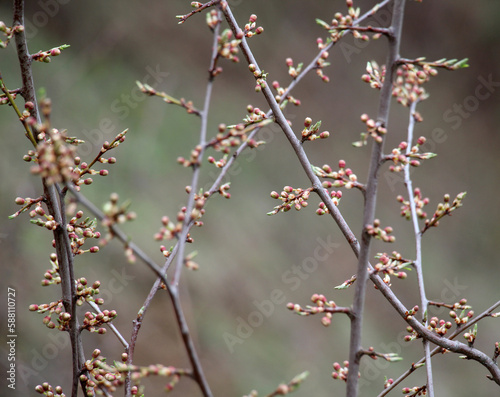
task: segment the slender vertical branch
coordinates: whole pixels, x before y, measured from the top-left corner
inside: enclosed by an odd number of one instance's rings
[[[76,313],[76,303],[75,280],[73,272],[73,255],[67,230],[64,209],[64,197],[58,189],[56,184],[50,184],[46,179],[42,178],[44,194],[44,200],[50,213],[58,225],[53,232],[57,257],[61,279],[62,299],[65,311],[70,314],[69,331],[71,343],[73,372],[72,379],[72,396],[76,397],[78,393],[78,384],[85,360],[78,319]],[[23,85],[21,93],[26,101],[31,101],[35,107],[31,110],[31,114],[39,123],[41,122],[37,104],[32,72],[31,67],[32,59],[28,49],[26,37],[24,29],[17,29],[15,35],[16,47],[20,66]],[[24,0],[14,0],[14,19],[13,26],[24,26]],[[81,386],[84,390],[84,382]]]
[[[207,128],[210,104],[212,95],[213,83],[215,75],[215,69],[218,56],[218,40],[220,28],[220,22],[215,25],[213,33],[212,51],[208,73],[209,77],[206,90],[203,109],[201,113],[201,118],[200,135],[198,147],[198,154],[196,162],[193,166],[193,174],[191,184],[191,189],[186,207],[186,215],[181,233],[179,239],[179,248],[176,262],[173,285],[177,286],[179,282],[184,261],[184,255],[186,240],[189,230],[188,224],[192,221],[192,213],[194,206],[194,198],[197,193],[201,164],[203,160],[206,144]]]
[[[14,0],[13,27],[18,26],[23,26],[22,30],[16,30],[15,37],[16,48],[21,69],[22,87],[20,92],[26,102],[31,101],[36,107],[31,111],[31,115],[40,122],[40,119],[37,105],[36,96],[31,68],[32,59],[28,49],[26,37],[24,30],[24,0]]]
[[[372,152],[366,188],[363,222],[363,230],[361,240],[360,252],[358,257],[357,280],[355,290],[351,323],[351,335],[349,359],[349,372],[347,380],[347,396],[354,397],[358,395],[358,375],[361,357],[358,353],[361,349],[363,317],[369,261],[371,238],[366,227],[373,224],[375,215],[378,185],[378,172],[380,167],[384,143],[383,135],[381,141],[373,144]],[[389,29],[389,50],[386,65],[386,73],[381,91],[377,121],[379,126],[387,128],[389,116],[393,83],[399,52],[404,12],[405,0],[395,0],[394,5],[391,25]]]
[[[408,198],[410,205],[411,218],[414,231],[415,239],[416,258],[414,264],[416,270],[418,287],[421,301],[421,306],[422,322],[427,325],[427,320],[428,301],[425,290],[422,263],[422,236],[418,222],[418,218],[414,196],[414,192],[410,172],[410,165],[409,163],[404,166],[404,182],[407,189]],[[430,397],[434,396],[433,378],[430,345],[428,340],[424,338],[423,341],[427,379],[427,391]],[[407,141],[408,145],[407,150],[407,155],[410,155],[413,140],[414,130],[416,121],[415,114],[418,101],[413,101],[410,106],[410,111]]]

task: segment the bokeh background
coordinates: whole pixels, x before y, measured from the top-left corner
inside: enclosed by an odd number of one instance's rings
[[[208,203],[203,228],[192,231],[200,269],[182,276],[183,305],[210,384],[216,396],[240,396],[256,388],[263,396],[305,369],[311,374],[296,395],[343,395],[344,384],[331,378],[332,362],[348,359],[348,319],[337,315],[329,328],[322,327],[319,317],[302,318],[287,311],[286,302],[307,304],[312,293],[322,293],[340,305],[351,305],[352,292],[333,289],[355,273],[356,260],[332,219],[314,215],[316,197],[306,209],[270,217],[265,214],[277,204],[268,194],[285,186],[308,187],[308,182],[283,134],[273,125],[261,132],[268,144],[243,154],[225,180],[231,183],[231,201],[216,197]],[[174,217],[187,198],[183,188],[190,183],[191,172],[176,163],[177,156],[187,156],[198,140],[199,120],[176,107],[139,93],[134,82],[147,80],[157,89],[202,106],[212,38],[201,14],[178,26],[175,16],[189,12],[191,1],[177,0],[147,2],[42,0],[28,4],[26,22],[31,53],[68,43],[72,46],[49,64],[34,64],[35,84],[53,100],[52,125],[88,141],[81,149],[82,158],[94,157],[103,142],[128,127],[127,141],[113,154],[119,162],[110,169],[110,177],[96,179],[83,193],[101,207],[113,191],[131,202],[138,219],[122,228],[160,264],[163,260],[153,236],[163,215]],[[426,87],[432,96],[419,107],[424,119],[415,132],[428,137],[436,156],[414,172],[414,183],[431,199],[430,214],[444,194],[468,193],[463,207],[424,236],[424,263],[428,298],[452,303],[466,296],[477,314],[498,300],[499,182],[500,29],[498,22],[500,2],[457,0],[453,2],[408,1],[401,52],[404,57],[469,58],[471,67],[454,72],[441,71]],[[4,325],[7,286],[17,290],[17,396],[35,395],[34,387],[43,381],[69,388],[70,349],[68,341],[41,324],[42,316],[28,311],[28,304],[58,300],[59,289],[38,287],[49,265],[51,234],[29,224],[27,215],[11,221],[6,218],[17,210],[14,197],[38,197],[41,185],[21,159],[30,147],[12,109],[0,108],[0,250],[2,303],[0,313]],[[385,61],[385,39],[360,46],[348,38],[330,52],[329,85],[311,73],[293,93],[303,105],[288,108],[286,113],[298,133],[306,116],[322,121],[322,127],[332,133],[330,139],[306,145],[313,164],[335,164],[343,158],[363,182],[368,165],[369,147],[358,149],[351,146],[364,128],[358,117],[365,112],[375,117],[379,95],[360,80],[368,60]],[[284,58],[306,63],[316,54],[316,37],[325,37],[315,18],[330,20],[336,11],[346,11],[344,1],[299,1],[229,0],[240,25],[254,12],[265,33],[249,41],[261,68],[286,87],[289,80]],[[119,311],[115,324],[126,338],[155,277],[142,263],[129,264],[116,241],[96,255],[85,255],[77,260],[76,275],[101,281],[106,307]],[[366,360],[361,370],[361,396],[375,396],[383,388],[384,376],[395,378],[421,357],[421,343],[403,343],[405,325],[374,289],[368,292],[363,345],[402,354],[404,360],[399,363]],[[188,366],[167,294],[158,293],[139,336],[135,363]],[[253,92],[254,80],[244,63],[223,62],[224,73],[216,79],[210,118],[210,134],[215,134],[218,123],[236,124],[243,119],[247,103],[266,109],[262,96]],[[486,369],[450,354],[434,359],[436,391],[438,396],[497,395],[499,388],[485,378]],[[400,180],[383,171],[377,213],[384,225],[393,225],[397,239],[393,246],[375,243],[373,252],[397,250],[410,259],[415,255],[410,223],[400,218],[396,196],[405,192]],[[356,234],[361,228],[362,200],[358,191],[345,191],[340,208]],[[123,349],[110,332],[105,336],[85,336],[86,355],[98,346],[109,360],[118,359]],[[21,85],[13,44],[0,52],[0,70],[10,89]],[[408,110],[393,104],[387,150],[405,139]],[[477,346],[490,354],[500,335],[498,322],[489,318],[480,323]],[[393,288],[409,308],[418,303],[414,272],[406,281],[393,280]],[[201,395],[192,380],[182,379],[174,395]],[[165,379],[145,379],[147,395],[162,395]],[[9,26],[12,16],[10,1],[0,2],[0,18]],[[210,185],[218,171],[205,163],[201,186]],[[421,370],[403,383],[407,386],[420,385],[425,381]],[[5,328],[0,333],[2,374],[6,363]],[[356,0],[364,12],[376,2]],[[241,343],[227,343],[230,337],[237,337]],[[237,327],[252,322],[251,330]],[[435,312],[446,319],[446,310]]]

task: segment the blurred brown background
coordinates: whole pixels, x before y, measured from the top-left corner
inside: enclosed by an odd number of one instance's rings
[[[230,176],[232,200],[216,198],[208,203],[204,227],[193,232],[200,271],[183,273],[184,309],[215,396],[239,396],[256,389],[264,395],[305,369],[311,374],[297,395],[343,395],[344,384],[331,378],[332,362],[348,359],[348,319],[337,315],[329,328],[322,327],[319,317],[302,318],[289,312],[284,305],[290,301],[306,305],[314,292],[322,293],[340,305],[350,305],[353,292],[333,290],[355,272],[355,258],[330,217],[317,217],[315,196],[307,209],[269,217],[265,214],[277,204],[268,194],[287,185],[309,187],[288,142],[274,126],[261,133],[267,144],[252,152],[244,152]],[[189,1],[108,2],[38,1],[27,5],[27,29],[31,53],[64,44],[72,45],[49,64],[34,64],[35,82],[53,100],[53,125],[89,142],[81,149],[83,158],[93,157],[102,143],[128,127],[127,141],[113,154],[118,160],[107,178],[99,178],[83,192],[101,206],[113,191],[130,200],[139,219],[123,227],[132,239],[161,264],[162,257],[152,235],[159,229],[161,215],[174,216],[187,197],[183,187],[190,183],[191,172],[175,163],[178,156],[187,156],[198,139],[199,120],[177,108],[138,93],[134,82],[157,72],[148,82],[159,90],[192,100],[201,109],[207,75],[211,37],[201,14],[178,26],[175,16],[190,11]],[[401,54],[405,57],[470,58],[470,68],[454,72],[441,71],[426,87],[432,96],[419,107],[425,121],[417,126],[417,136],[426,135],[438,156],[413,172],[415,182],[432,201],[427,210],[431,214],[445,193],[469,192],[462,208],[424,237],[424,265],[429,299],[452,303],[465,296],[478,314],[498,299],[498,212],[500,70],[499,2],[458,0],[453,2],[408,1]],[[29,224],[27,216],[7,220],[17,209],[14,197],[38,197],[41,185],[21,158],[30,148],[12,109],[0,108],[1,155],[0,160],[0,251],[2,300],[0,314],[5,319],[7,286],[17,290],[17,396],[35,395],[33,388],[43,381],[68,387],[70,351],[67,341],[42,325],[42,316],[27,312],[28,304],[57,300],[59,289],[37,287],[49,263],[51,234]],[[356,149],[351,146],[364,128],[358,117],[363,113],[376,114],[379,95],[360,80],[368,60],[385,61],[385,39],[370,43],[363,48],[348,38],[330,51],[329,85],[311,73],[293,93],[304,105],[288,108],[286,113],[298,133],[306,116],[323,121],[322,128],[331,131],[331,139],[306,145],[313,164],[335,164],[343,158],[364,182],[370,148]],[[249,41],[262,68],[285,86],[289,81],[284,58],[306,63],[317,53],[315,38],[325,36],[314,18],[330,21],[336,11],[346,12],[343,1],[228,1],[241,25],[255,12],[265,33]],[[155,277],[142,263],[128,264],[118,243],[112,243],[95,256],[78,257],[76,275],[101,280],[106,306],[119,312],[115,325],[128,338],[132,323]],[[365,347],[400,353],[405,361],[393,364],[367,360],[362,368],[362,396],[374,396],[382,389],[384,376],[395,377],[421,357],[421,345],[403,343],[404,324],[375,290],[369,290],[364,334]],[[140,334],[135,363],[188,366],[167,295],[158,293]],[[210,134],[215,134],[218,123],[235,124],[243,119],[247,103],[265,108],[262,96],[253,92],[254,82],[245,64],[221,63],[225,71],[216,81],[210,119]],[[485,379],[486,371],[479,365],[449,355],[435,357],[436,396],[497,395],[498,387]],[[410,259],[415,257],[410,223],[400,218],[396,195],[404,192],[401,182],[393,183],[383,172],[377,216],[395,229],[395,245],[374,244],[374,252],[397,250]],[[358,191],[345,191],[340,207],[355,233],[360,230],[362,200]],[[84,335],[87,356],[98,345],[109,360],[118,359],[122,349],[112,333],[100,337]],[[393,104],[387,151],[406,138],[407,109]],[[21,85],[13,44],[0,52],[0,70],[10,89]],[[490,355],[500,333],[498,323],[489,318],[480,324],[477,346]],[[414,271],[406,281],[393,280],[393,287],[409,307],[418,303]],[[165,379],[145,379],[146,395],[161,395]],[[174,395],[200,395],[193,381],[182,379]],[[10,1],[0,3],[0,18],[9,26],[12,16]],[[201,186],[211,183],[218,171],[206,164]],[[404,383],[408,386],[424,384],[422,370]],[[237,328],[243,321],[259,325],[242,334]],[[1,333],[2,366],[6,364],[5,329]],[[230,334],[242,340],[230,348],[225,339]],[[363,12],[376,2],[357,0]],[[328,255],[318,249],[328,243]]]

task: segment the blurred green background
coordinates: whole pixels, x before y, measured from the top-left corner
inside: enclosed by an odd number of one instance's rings
[[[208,203],[203,228],[192,231],[195,242],[188,250],[198,250],[199,272],[186,271],[182,277],[183,305],[212,390],[216,396],[240,396],[256,388],[263,396],[305,369],[311,374],[296,395],[343,395],[344,384],[331,378],[332,362],[347,360],[349,321],[337,315],[329,328],[322,327],[319,317],[300,318],[285,309],[288,301],[306,305],[314,292],[322,293],[342,306],[352,303],[352,290],[340,292],[333,289],[355,273],[356,260],[331,218],[314,215],[317,199],[313,196],[309,208],[269,217],[265,215],[277,204],[268,194],[287,185],[307,188],[308,182],[283,134],[273,125],[260,133],[268,144],[244,153],[226,179],[231,182],[231,201],[216,197]],[[202,108],[212,38],[201,14],[178,26],[175,16],[190,12],[190,1],[176,0],[148,2],[41,0],[27,5],[26,23],[31,53],[64,44],[72,45],[49,64],[34,64],[35,85],[46,90],[53,103],[52,125],[88,142],[81,149],[82,158],[93,158],[102,143],[128,127],[127,141],[112,154],[118,159],[107,178],[97,178],[83,193],[101,207],[112,191],[129,200],[139,219],[122,227],[158,263],[163,263],[158,243],[152,239],[164,214],[173,218],[186,199],[184,187],[190,183],[191,172],[175,163],[178,156],[187,156],[198,140],[199,120],[180,109],[139,93],[134,82],[157,72],[148,82],[160,91],[191,100]],[[452,303],[465,296],[478,314],[498,299],[499,185],[499,136],[500,33],[498,1],[408,2],[401,53],[403,57],[470,58],[470,67],[456,72],[441,71],[426,87],[432,96],[419,107],[424,119],[415,134],[429,137],[429,148],[439,155],[413,172],[414,182],[431,201],[427,213],[432,213],[443,195],[468,191],[464,206],[424,237],[424,265],[428,298]],[[68,341],[42,324],[42,316],[28,312],[28,304],[59,300],[59,289],[38,287],[49,262],[51,234],[29,224],[27,215],[11,221],[6,218],[17,210],[13,198],[40,196],[40,182],[21,159],[30,147],[12,109],[1,107],[0,206],[1,319],[5,319],[7,286],[17,290],[17,396],[35,395],[34,386],[44,381],[69,389],[70,350]],[[336,165],[343,158],[363,182],[368,168],[369,148],[352,148],[364,126],[358,119],[363,112],[375,117],[379,95],[360,80],[368,60],[385,61],[385,39],[360,46],[348,38],[330,51],[329,85],[311,73],[293,93],[303,106],[287,108],[286,114],[298,133],[306,116],[322,121],[322,128],[331,131],[330,139],[306,145],[312,163]],[[261,68],[285,87],[289,80],[284,58],[306,63],[316,54],[316,37],[325,37],[315,18],[330,21],[336,11],[346,12],[344,1],[301,1],[229,0],[240,25],[254,12],[265,33],[249,41]],[[119,311],[115,324],[126,338],[155,277],[142,263],[128,264],[118,243],[113,242],[96,255],[78,257],[75,275],[101,281],[105,307]],[[369,288],[363,345],[401,354],[405,360],[396,364],[367,360],[362,367],[361,396],[374,396],[383,388],[384,376],[395,378],[421,357],[421,343],[402,343],[405,326],[375,290]],[[140,332],[135,363],[188,366],[167,294],[159,292]],[[234,124],[242,121],[247,103],[266,109],[262,96],[252,91],[255,83],[244,62],[236,64],[225,61],[223,74],[216,79],[210,118],[210,135],[215,134],[218,123]],[[450,355],[435,357],[436,396],[498,395],[498,387],[484,378],[487,372],[481,366]],[[383,171],[377,213],[383,225],[393,225],[397,239],[395,245],[374,244],[374,252],[397,250],[411,259],[415,256],[410,223],[400,218],[396,195],[404,193],[403,185]],[[355,233],[360,232],[363,201],[358,191],[345,191],[340,208]],[[386,151],[405,139],[409,110],[393,104]],[[118,359],[123,350],[110,332],[104,336],[84,336],[87,356],[98,346],[109,360]],[[0,71],[10,89],[21,85],[13,44],[0,52]],[[500,335],[498,323],[489,318],[480,324],[477,347],[490,354]],[[418,304],[414,271],[406,281],[393,280],[393,287],[408,307]],[[161,395],[166,380],[153,377],[144,381],[147,395]],[[201,395],[193,382],[183,378],[174,395]],[[12,15],[10,1],[0,2],[0,19],[10,26]],[[218,170],[205,163],[201,186],[209,186]],[[425,381],[421,370],[406,381],[405,386],[421,385]],[[5,328],[0,333],[1,366],[6,365]],[[243,321],[257,325],[243,334],[236,329]],[[359,0],[354,3],[366,11],[376,2]],[[226,343],[229,333],[243,342],[230,346]],[[478,88],[482,81],[491,81],[489,88]],[[328,256],[320,249],[327,242]],[[435,312],[446,319],[446,310]]]

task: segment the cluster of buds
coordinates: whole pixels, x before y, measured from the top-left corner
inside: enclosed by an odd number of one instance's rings
[[[359,17],[360,13],[360,7],[354,9],[353,0],[346,0],[346,4],[348,8],[348,13],[345,15],[339,12],[335,14],[333,19],[330,24],[327,23],[321,20],[317,20],[317,23],[325,29],[329,31],[331,41],[337,42],[344,34],[345,30],[351,30],[355,38],[360,39],[364,41],[368,41],[370,37],[365,34],[360,33],[358,30],[366,30],[370,31],[372,29],[364,29],[354,26],[355,21]],[[377,33],[377,37],[379,36]]]
[[[110,393],[116,391],[117,387],[123,385],[124,381],[124,376],[113,366],[106,364],[106,358],[102,357],[99,349],[95,349],[92,354],[92,358],[85,362],[83,370],[88,371],[80,376],[80,383],[84,381],[87,395],[94,395],[99,390],[100,395],[104,389],[105,390]]]
[[[396,72],[396,78],[393,85],[392,94],[402,106],[409,106],[413,103],[424,100],[429,96],[422,86],[432,77],[438,74],[437,68],[442,68],[450,70],[455,70],[461,68],[468,67],[467,59],[463,59],[459,61],[455,59],[449,60],[443,59],[433,62],[426,62],[425,58],[421,57],[413,60],[403,59],[399,61],[401,65]],[[367,67],[367,74],[362,75],[362,80],[370,84],[372,88],[380,89],[384,80],[385,72],[385,65],[380,69],[376,62],[368,62]],[[417,121],[422,121],[421,117],[417,112],[414,116]]]
[[[348,313],[350,309],[342,307],[338,307],[334,301],[328,301],[324,295],[318,294],[312,294],[311,301],[316,305],[314,306],[307,305],[305,309],[298,304],[290,303],[287,304],[287,308],[291,310],[297,314],[302,316],[306,316],[318,314],[324,314],[320,322],[326,327],[330,325],[333,313]]]
[[[405,387],[402,390],[404,397],[415,397],[425,395],[427,394],[427,387],[428,386],[424,385],[423,386]],[[418,1],[422,1],[420,0],[415,0]]]
[[[48,383],[46,382],[45,382],[40,385],[35,386],[35,391],[46,396],[55,397],[63,397],[67,396],[63,393],[63,390],[61,386],[56,386],[55,388]]]
[[[150,365],[145,367],[124,364],[127,360],[128,356],[125,352],[122,355],[122,360],[123,364],[115,362],[115,366],[109,366],[103,361],[101,359],[97,366],[101,369],[105,370],[108,373],[116,374],[118,378],[120,373],[130,372],[132,380],[136,385],[131,389],[138,391],[138,385],[141,379],[151,376],[151,375],[167,377],[171,377],[173,379],[166,384],[165,388],[167,392],[172,390],[178,382],[182,376],[191,376],[191,371],[171,366],[164,366],[160,364]],[[131,395],[135,395],[133,391]]]
[[[34,224],[45,228],[52,231],[56,229],[58,225],[53,216],[46,213],[42,205],[43,196],[37,199],[25,198],[18,197],[15,199],[15,203],[23,206],[21,209],[9,217],[9,219],[15,218],[23,212],[30,210],[29,215],[31,219],[30,222]],[[35,205],[35,209],[31,209],[33,205]],[[39,216],[42,218],[35,218]]]
[[[453,70],[467,66],[467,58],[460,61],[443,59],[435,62],[424,62],[424,58],[418,58],[410,63],[406,63],[398,69],[395,83],[393,91],[393,96],[397,97],[398,102],[408,107],[411,103],[426,99],[429,96],[421,86],[433,76],[437,75],[437,67]],[[416,66],[420,66],[420,69]]]
[[[242,140],[246,140],[247,137],[245,129],[245,125],[242,123],[228,127],[226,124],[221,123],[218,127],[218,132],[214,139],[213,139],[207,143],[207,147],[212,147],[215,151],[220,152],[226,155],[230,153],[232,147],[236,147],[240,145]],[[208,161],[213,164],[219,167],[223,167],[216,164],[216,160],[212,156],[208,156]]]
[[[208,162],[215,165],[216,167],[221,168],[227,163],[227,155],[231,152],[231,148],[237,147],[243,142],[247,142],[248,147],[255,148],[266,142],[262,141],[257,141],[253,139],[248,140],[248,134],[254,130],[263,127],[268,124],[272,123],[272,119],[264,117],[261,110],[248,104],[247,109],[250,113],[245,119],[246,123],[240,123],[235,125],[227,126],[224,124],[219,124],[218,128],[218,132],[216,136],[206,144],[206,147],[212,147],[215,151],[223,153],[224,157],[218,161],[212,156],[208,156]],[[258,121],[259,117],[263,120]]]
[[[301,101],[292,96],[287,93],[288,89],[288,88],[284,89],[286,88],[281,87],[279,82],[277,81],[273,81],[272,86],[276,91],[277,93],[275,97],[276,101],[280,104],[280,109],[284,109],[289,102],[295,105],[295,106],[299,106],[301,105]]]
[[[255,90],[257,92],[261,92],[263,88],[265,88],[267,85],[266,79],[268,74],[263,71],[257,69],[257,67],[255,64],[251,63],[248,67],[249,69],[253,74],[256,79],[256,83]]]
[[[285,186],[282,192],[278,194],[275,190],[270,194],[273,199],[277,199],[282,201],[282,204],[275,206],[273,211],[267,213],[267,215],[273,215],[279,212],[287,212],[293,207],[298,211],[309,204],[307,201],[313,188],[301,189],[303,188],[294,188],[290,186]]]
[[[187,159],[181,156],[178,157],[177,160],[178,163],[185,167],[196,167],[200,165],[200,158],[202,151],[203,150],[201,145],[197,145],[193,150],[192,148],[189,159]]]
[[[235,62],[239,62],[239,58],[237,55],[239,52],[239,45],[243,36],[243,33],[241,33],[241,37],[237,38],[234,37],[233,32],[229,29],[225,29],[220,36],[219,34],[217,41],[218,43],[218,56],[229,60]]]
[[[426,160],[432,158],[436,156],[436,154],[428,152],[424,153],[419,153],[419,147],[425,144],[426,138],[422,136],[417,139],[417,143],[408,150],[408,143],[403,141],[397,146],[399,147],[393,149],[390,155],[386,156],[385,160],[391,160],[394,164],[389,167],[390,172],[398,172],[402,171],[404,166],[408,164],[411,166],[416,167],[420,166],[420,160]]]
[[[365,82],[370,84],[371,87],[377,89],[381,89],[385,77],[386,71],[385,65],[379,68],[378,62],[372,61],[367,63],[366,70],[367,73],[362,75],[361,79]]]
[[[207,25],[210,29],[213,32],[218,24],[220,23],[219,12],[215,9],[211,9],[206,15],[206,21]],[[203,3],[196,2],[192,2],[192,7],[194,3],[198,9],[202,4]]]
[[[192,101],[187,101],[183,98],[179,99],[173,97],[169,95],[164,92],[160,92],[156,90],[151,86],[147,84],[136,81],[136,83],[141,92],[149,96],[156,96],[162,98],[164,102],[182,107],[186,110],[188,114],[194,114],[200,116],[201,112],[196,108],[194,106]]]
[[[316,122],[313,126],[312,122],[312,118],[307,117],[304,122],[304,128],[301,134],[301,142],[312,141],[318,139],[325,139],[329,137],[330,133],[326,131],[321,132],[318,134],[319,129],[321,125],[321,121]]]
[[[131,203],[129,200],[118,206],[119,196],[117,193],[111,193],[109,201],[105,203],[103,207],[103,211],[106,217],[102,222],[103,225],[109,228],[113,225],[118,224],[122,224],[128,221],[132,221],[136,219],[136,213],[132,211],[128,211]],[[101,245],[105,245],[113,236],[112,231],[107,235]]]
[[[116,310],[104,310],[104,311],[97,313],[86,312],[84,318],[83,323],[81,327],[82,330],[86,330],[90,332],[94,332],[102,335],[106,333],[106,328],[103,327],[103,325],[109,323],[115,319],[117,315]]]
[[[10,40],[13,36],[15,33],[24,31],[24,26],[20,25],[16,25],[13,27],[9,27],[2,21],[0,21],[0,32],[1,32],[6,36],[6,40],[0,40],[0,48],[6,48]]]
[[[316,61],[315,70],[316,70],[316,74],[321,78],[323,82],[327,83],[331,80],[330,79],[327,75],[324,74],[324,68],[330,65],[330,64],[327,60],[329,56],[329,52],[325,50],[324,50]]]
[[[46,51],[40,51],[36,53],[31,55],[32,60],[35,61],[43,62],[47,63],[51,62],[51,56],[57,56],[61,54],[61,51],[66,49],[70,47],[70,46],[65,44],[51,49]]]
[[[56,253],[51,253],[50,256],[51,269],[49,269],[45,272],[44,277],[45,278],[41,281],[42,286],[46,286],[54,284],[60,284],[61,282],[61,278],[59,272],[59,267]]]
[[[429,204],[429,198],[422,198],[422,191],[418,188],[414,188],[414,195],[413,199],[415,204],[416,209],[416,213],[419,218],[424,219],[426,218],[427,214],[423,209],[425,205]],[[397,201],[402,204],[401,209],[401,216],[405,217],[407,220],[411,220],[411,209],[410,202],[405,200],[403,196],[399,195],[397,197]]]
[[[423,87],[423,84],[429,81],[430,77],[437,75],[437,70],[434,68],[426,64],[420,69],[415,64],[404,64],[398,68],[392,92],[393,97],[397,98],[398,103],[404,106],[410,106],[412,103],[421,101],[427,99],[429,95],[428,94]]]
[[[161,227],[159,232],[154,235],[155,240],[160,241],[173,239],[179,236],[187,215],[187,209],[184,205],[178,212],[175,223],[167,216],[163,216],[161,220],[163,226]],[[200,220],[205,213],[204,207],[207,200],[210,196],[209,192],[201,193],[199,194],[195,194],[194,199],[194,207],[191,212],[189,220],[194,222],[194,226],[202,227],[204,223]],[[230,184],[229,183],[219,186],[219,193],[226,198],[230,198],[230,194],[226,191],[229,190]],[[186,242],[191,243],[194,241],[188,232]],[[164,247],[160,249],[166,257],[169,255]],[[186,191],[189,195],[191,191],[191,186],[186,186]]]
[[[427,329],[434,332],[438,335],[443,336],[447,334],[448,330],[452,328],[453,325],[452,322],[441,319],[437,317],[432,317],[427,325]],[[420,338],[420,337],[414,330],[411,326],[408,326],[406,330],[410,334],[405,336],[404,340],[407,342]]]
[[[244,31],[243,33],[245,37],[249,38],[255,35],[259,35],[259,34],[263,33],[264,29],[262,26],[258,26],[258,28],[256,24],[257,16],[258,15],[252,14],[249,19],[249,23],[245,24]],[[239,34],[237,38],[241,39],[243,37],[239,37]]]
[[[328,51],[324,50],[326,51],[322,51],[320,57],[317,59],[315,68],[316,70],[316,74],[325,82],[329,82],[330,80],[328,76],[324,74],[324,68],[330,65],[330,64],[327,60],[329,55]],[[321,50],[325,49],[326,45],[322,38],[318,38],[317,41],[317,45],[319,50]]]
[[[248,114],[243,120],[245,124],[243,125],[248,126],[254,124],[259,123],[268,118],[265,112],[259,108],[251,105],[248,105],[246,110]]]
[[[108,170],[104,169],[98,171],[93,169],[94,164],[98,163],[105,164],[115,164],[117,160],[113,157],[106,158],[102,156],[109,151],[116,148],[125,141],[126,135],[128,128],[120,133],[115,137],[111,143],[107,141],[104,142],[98,154],[90,163],[82,162],[80,158],[78,157],[75,158],[75,165],[78,167],[73,171],[77,171],[79,174],[79,180],[75,183],[78,190],[79,186],[83,184],[88,185],[92,183],[92,178],[82,179],[86,174],[93,175],[107,176],[109,174]]]
[[[400,253],[394,251],[391,255],[384,253],[379,253],[375,256],[378,260],[378,263],[374,267],[373,273],[382,273],[384,276],[383,281],[390,286],[390,277],[394,276],[400,279],[407,279],[407,274],[404,270],[409,270],[412,263],[413,262],[402,257]]]
[[[227,164],[228,154],[224,154],[224,156],[218,160],[217,160],[212,156],[208,156],[207,160],[210,164],[214,164],[217,168],[222,168]]]
[[[100,281],[96,281],[90,286],[88,285],[88,281],[83,277],[76,280],[76,293],[77,297],[76,304],[79,306],[83,305],[84,302],[93,302],[101,306],[105,301],[101,298],[94,298],[95,295],[99,294]]]
[[[462,206],[462,201],[466,194],[466,191],[458,194],[451,204],[450,201],[450,196],[447,194],[444,196],[443,203],[439,203],[436,210],[431,219],[426,219],[424,229],[423,227],[422,233],[431,227],[435,227],[439,225],[439,220],[443,217],[447,215],[451,215],[453,211]]]
[[[463,336],[464,338],[468,343],[469,347],[473,347],[474,343],[476,339],[477,335],[478,324],[476,322],[473,329],[468,331],[469,332],[465,332]]]
[[[372,137],[377,143],[382,143],[383,137],[387,132],[387,130],[384,126],[372,119],[366,114],[361,114],[361,120],[366,126],[367,132],[361,132],[361,140],[353,143],[353,146],[358,147],[362,147],[360,146],[366,145],[368,137]]]
[[[336,206],[338,206],[341,198],[342,197],[342,193],[340,190],[338,191],[333,190],[329,192],[326,188],[325,190],[329,195],[331,199],[331,202]],[[320,216],[323,215],[328,214],[331,212],[330,211],[324,202],[320,202],[316,211],[316,214]]]
[[[230,187],[230,183],[226,183],[222,185],[221,185],[218,190],[220,195],[225,198],[228,199],[232,198],[231,197],[231,195],[228,191]]]
[[[474,310],[470,310],[472,307],[469,305],[467,305],[467,299],[463,298],[458,302],[452,304],[448,304],[440,302],[429,302],[429,304],[438,307],[444,307],[450,309],[449,315],[454,321],[457,326],[465,325],[471,317],[472,318],[474,314]],[[457,314],[456,310],[461,310],[461,314]]]
[[[76,156],[76,145],[83,143],[84,141],[66,135],[66,131],[59,131],[56,129],[50,129],[46,131],[40,129],[37,137],[40,142],[35,153],[31,150],[24,158],[25,161],[35,161],[36,165],[32,167],[32,173],[37,174],[47,179],[49,183],[67,182],[72,181],[78,191],[81,185],[90,185],[93,181],[91,177],[84,177],[87,175],[94,175],[107,176],[109,172],[104,169],[98,171],[93,169],[93,165],[97,163],[106,164],[113,164],[117,162],[115,157],[104,158],[103,155],[116,147],[125,140],[126,130],[117,135],[114,140],[110,143],[106,141],[101,148],[99,153],[90,163],[82,162],[80,157]]]
[[[46,314],[42,321],[49,329],[58,329],[62,331],[67,330],[69,326],[69,322],[71,318],[71,314],[64,311],[62,300],[57,301],[48,304],[32,304],[28,307],[30,311],[35,311],[41,314]],[[57,316],[57,320],[58,324],[52,321],[52,315]]]
[[[293,60],[292,58],[286,58],[286,64],[288,68],[288,74],[294,79],[296,79],[299,75],[302,69],[303,65],[303,63],[299,63],[295,68]]]
[[[471,310],[471,306],[465,305],[466,301],[466,299],[462,299],[459,303],[456,303],[452,306],[455,310],[451,310],[449,314],[452,319],[454,319],[454,320],[457,325],[457,326],[462,325],[467,323],[469,319],[473,317],[475,311]],[[460,314],[457,314],[455,311],[456,309],[460,309],[462,310]]]
[[[370,235],[377,239],[379,239],[385,242],[387,242],[391,243],[395,241],[395,236],[391,235],[389,235],[393,232],[393,228],[389,226],[382,228],[380,226],[380,221],[379,219],[375,219],[373,225],[367,225],[366,228],[366,232]]]
[[[322,186],[327,189],[334,187],[334,188],[338,188],[345,187],[346,189],[357,188],[363,190],[364,186],[357,181],[357,177],[350,168],[346,168],[346,162],[343,160],[339,160],[339,171],[333,171],[332,167],[326,164],[321,167],[312,166],[313,170],[318,177],[328,179],[333,179],[333,182],[329,181],[330,180],[323,181]]]
[[[74,168],[77,159],[75,155],[76,149],[74,145],[69,146],[65,144],[68,139],[78,144],[82,141],[76,141],[66,136],[65,131],[60,131],[56,129],[50,129],[49,131],[38,134],[38,138],[40,142],[37,148],[35,159],[36,164],[32,167],[31,172],[45,178],[49,184],[71,181],[78,185],[80,178],[80,172]],[[90,184],[91,181],[83,181],[80,183]],[[25,160],[29,160],[26,156]]]
[[[347,381],[347,378],[349,370],[349,362],[347,361],[343,361],[343,367],[340,363],[336,362],[333,363],[334,372],[332,372],[332,378],[340,380]]]
[[[180,233],[182,229],[184,220],[186,215],[186,207],[182,207],[180,211],[178,212],[176,222],[172,222],[168,216],[163,216],[161,220],[163,226],[160,228],[159,232],[154,235],[154,239],[158,241],[167,240],[171,240],[177,237]],[[165,249],[161,248],[161,250],[166,257],[169,255]],[[187,241],[191,242],[193,241],[189,234],[188,235]]]
[[[194,195],[194,207],[191,213],[190,220],[194,221],[194,226],[203,226],[203,222],[199,220],[205,213],[204,207],[207,201],[210,196],[210,192],[203,192],[201,189],[200,192]],[[228,182],[227,184],[221,186],[219,189],[228,190],[230,185]],[[190,194],[192,189],[190,185],[185,187],[186,193]],[[181,210],[185,212],[184,208]]]
[[[97,223],[95,219],[91,220],[88,217],[82,221],[83,211],[78,211],[67,225],[68,236],[70,237],[72,251],[74,255],[79,255],[87,252],[94,253],[99,252],[99,246],[94,246],[85,251],[81,248],[85,243],[87,239],[92,238],[99,239],[101,236],[100,232],[96,231]]]

